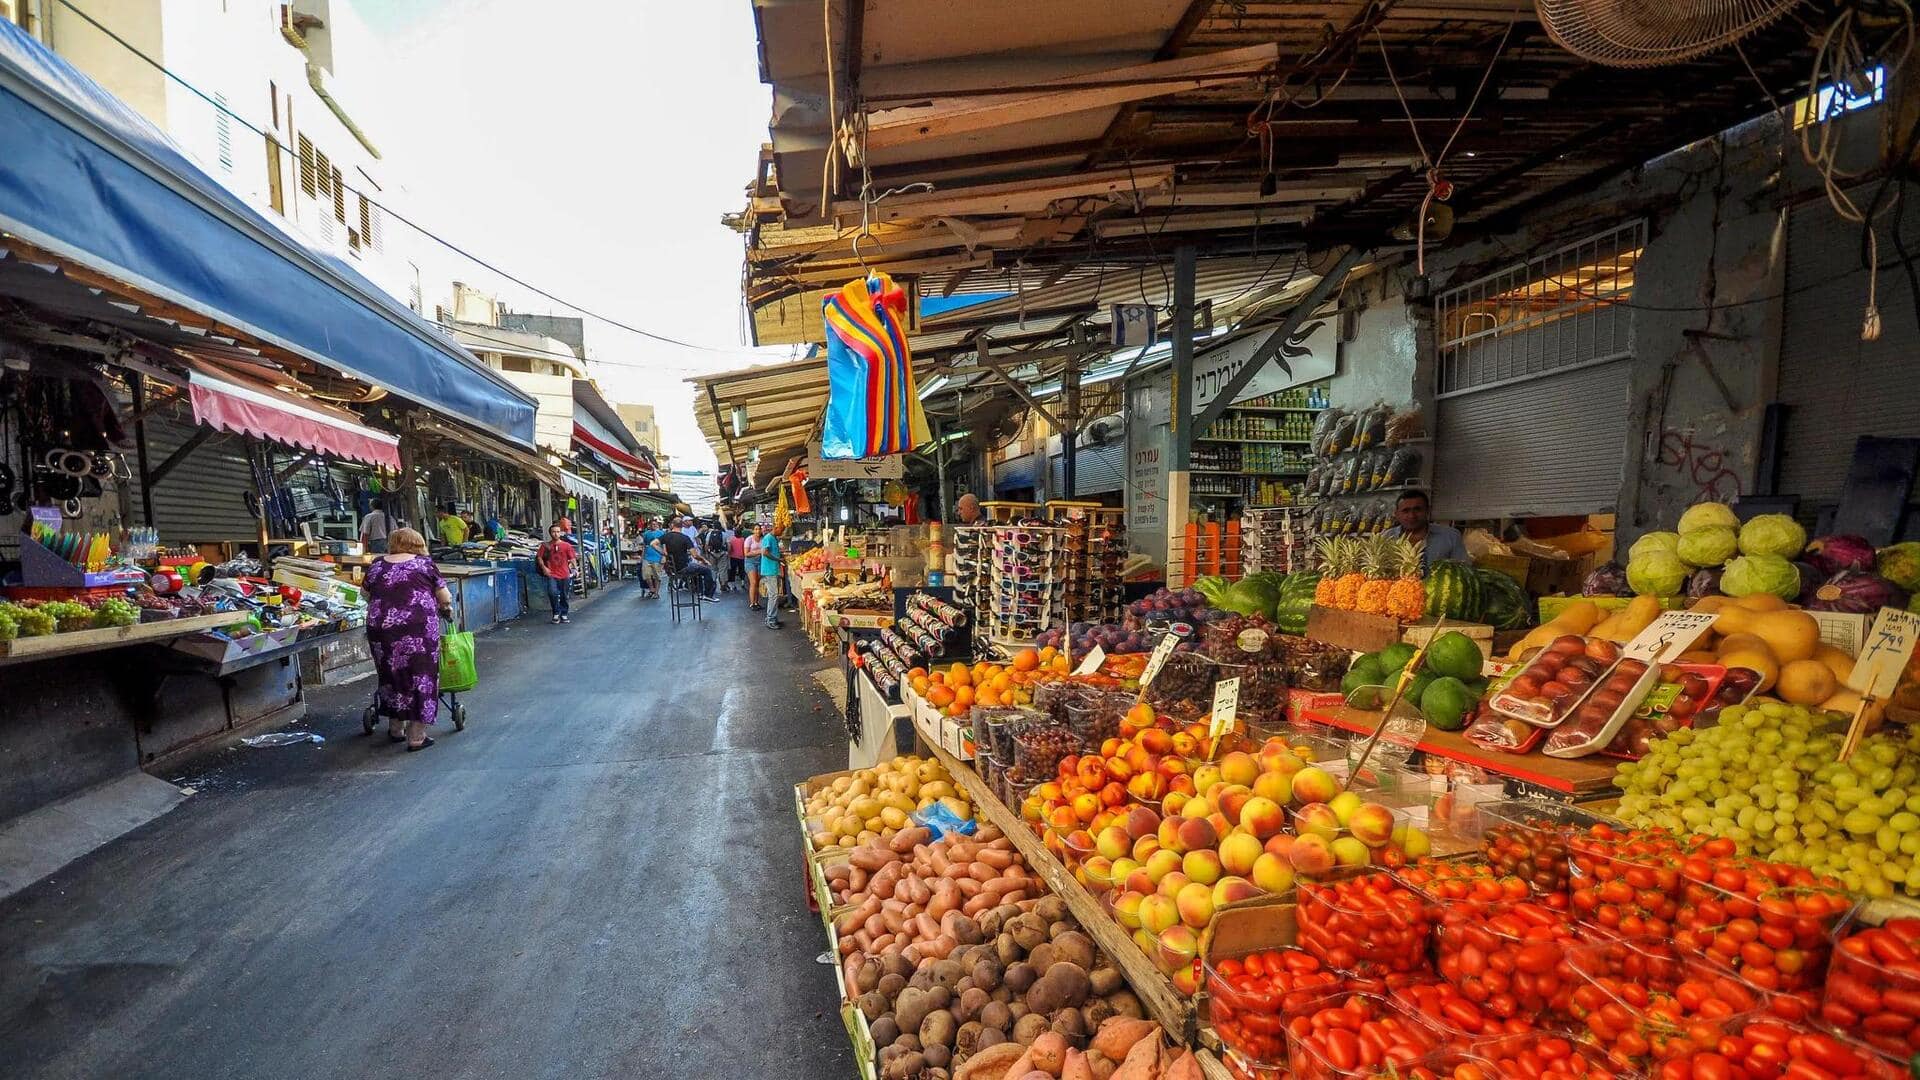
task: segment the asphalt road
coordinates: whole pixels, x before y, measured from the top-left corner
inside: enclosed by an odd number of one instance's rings
[[[854,1072],[817,918],[807,913],[790,786],[799,778],[845,767],[840,718],[807,674],[822,665],[795,630],[768,631],[736,595],[706,609],[703,623],[672,626],[663,601],[642,601],[631,585],[599,598],[561,627],[531,617],[478,639],[482,685],[468,696],[468,730],[441,723],[436,746],[414,755],[358,728],[371,680],[316,692],[311,726],[327,744],[227,751],[173,777],[200,789],[184,806],[0,904],[0,1072],[13,1077],[325,1078],[849,1078]]]

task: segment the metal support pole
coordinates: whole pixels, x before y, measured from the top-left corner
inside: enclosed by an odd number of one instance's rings
[[[1063,496],[1068,499],[1076,498],[1076,453],[1077,435],[1081,422],[1080,371],[1078,357],[1068,357],[1062,375],[1065,404],[1064,426],[1062,435],[1063,453]]]
[[[1194,432],[1192,411],[1193,339],[1197,257],[1193,246],[1182,246],[1175,251],[1172,362],[1169,425],[1169,462],[1166,493],[1167,581],[1169,588],[1184,585],[1184,554],[1189,526],[1190,451]]]
[[[947,480],[946,457],[943,426],[938,417],[933,417],[932,422],[932,433],[934,441],[934,452],[937,476],[938,494],[935,509],[938,521],[944,522],[948,520],[948,512],[949,496]]]
[[[132,403],[136,416],[135,427],[137,462],[141,484],[141,495],[144,524],[150,527],[154,525],[154,516],[152,484],[149,478],[149,449],[145,425],[146,375],[136,371],[131,376]]]

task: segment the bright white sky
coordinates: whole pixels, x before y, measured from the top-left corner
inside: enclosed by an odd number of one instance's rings
[[[741,237],[720,224],[721,214],[740,210],[770,113],[770,91],[759,81],[751,3],[740,0],[358,0],[354,8],[395,58],[375,133],[416,221],[520,278],[628,324],[726,352],[668,346],[589,319],[586,337],[595,377],[610,400],[653,403],[674,467],[713,469],[714,457],[695,426],[687,375],[786,358],[787,348],[756,356],[741,344]],[[427,305],[446,301],[454,277],[495,293],[517,311],[578,314],[449,256],[446,266],[425,273]]]

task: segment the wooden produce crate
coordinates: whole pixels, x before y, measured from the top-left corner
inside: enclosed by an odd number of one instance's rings
[[[1402,626],[1398,620],[1389,617],[1322,607],[1315,604],[1309,610],[1306,631],[1306,637],[1328,644],[1361,652],[1375,652],[1401,640]]]
[[[1473,640],[1485,658],[1491,658],[1494,629],[1490,625],[1475,623],[1461,623],[1448,621],[1445,625],[1443,632],[1458,632]],[[1437,619],[1423,619],[1413,623],[1406,624],[1402,638],[1404,642],[1418,646],[1426,644],[1435,634]]]

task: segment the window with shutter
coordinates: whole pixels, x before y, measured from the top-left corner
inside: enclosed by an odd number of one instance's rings
[[[223,172],[231,174],[233,170],[232,135],[232,118],[228,108],[228,100],[224,94],[216,93],[214,97],[215,107],[215,139],[218,164]]]
[[[275,212],[284,216],[286,212],[284,190],[280,156],[282,148],[275,136],[269,134],[265,136],[266,162],[266,172],[270,205]]]
[[[345,190],[339,170],[336,166],[332,172],[332,189],[334,216],[340,223],[345,224],[348,220],[345,207]]]
[[[303,193],[311,198],[317,196],[319,175],[316,160],[316,151],[309,139],[303,134],[298,136],[298,149],[300,160],[300,187]]]

